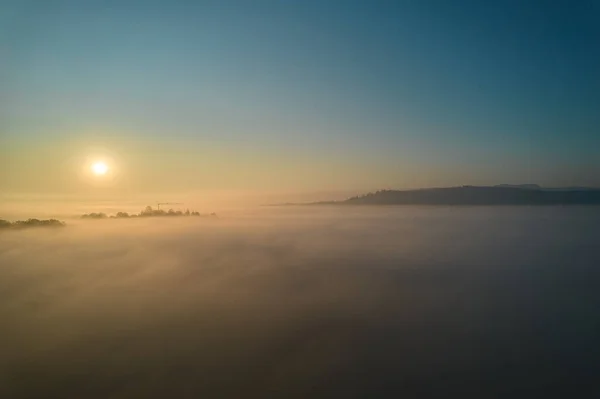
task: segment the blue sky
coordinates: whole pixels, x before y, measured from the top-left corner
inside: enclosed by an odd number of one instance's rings
[[[56,146],[55,156],[63,158],[88,146],[102,146],[118,153],[122,164],[129,164],[130,175],[140,177],[159,167],[171,174],[210,169],[218,176],[212,180],[175,179],[175,188],[270,188],[297,185],[300,189],[401,187],[532,182],[548,185],[600,185],[600,2],[596,1],[237,1],[71,1],[0,1],[0,43],[3,55],[0,70],[0,136],[5,151],[10,151],[11,172],[0,174],[0,185],[17,190],[41,184],[34,171],[23,177],[19,171],[36,162],[55,163],[51,155],[40,155],[38,147]],[[68,183],[67,167],[49,167],[44,181]],[[162,149],[162,156],[143,157],[152,145]]]

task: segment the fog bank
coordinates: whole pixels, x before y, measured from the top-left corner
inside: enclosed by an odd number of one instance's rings
[[[436,397],[462,394],[489,397],[569,396],[575,392],[592,392],[600,354],[597,348],[600,263],[600,213],[591,208],[460,208],[430,207],[350,208],[259,208],[216,220],[200,219],[73,220],[63,230],[6,232],[0,235],[0,320],[3,328],[0,343],[0,397],[13,398],[316,397]]]

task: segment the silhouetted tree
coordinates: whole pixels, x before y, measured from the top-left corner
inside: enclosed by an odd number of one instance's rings
[[[18,228],[31,227],[61,227],[65,225],[65,223],[55,219],[41,220],[33,218],[25,221],[17,221],[12,223],[12,227]]]
[[[167,211],[160,209],[154,209],[150,206],[146,206],[139,214],[129,214],[126,212],[117,212],[116,215],[110,216],[110,217],[103,213],[95,213],[85,214],[80,217],[85,218],[95,219],[112,218],[110,219],[119,218],[149,217],[157,216],[192,216],[215,217],[216,215],[215,213],[207,214],[201,214],[195,211],[190,211],[188,208],[184,213],[180,210],[176,211],[172,208]]]
[[[93,219],[102,219],[107,218],[107,215],[104,213],[91,213],[89,214],[85,214],[81,216],[82,218]]]

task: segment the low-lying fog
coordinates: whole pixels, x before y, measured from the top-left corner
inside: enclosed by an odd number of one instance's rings
[[[67,220],[67,228],[0,232],[0,398],[102,398],[391,397],[533,397],[587,397],[594,392],[600,357],[600,289],[600,209],[579,207],[390,207],[386,208],[322,207],[269,207],[216,219]]]

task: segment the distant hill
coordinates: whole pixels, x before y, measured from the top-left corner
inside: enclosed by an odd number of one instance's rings
[[[383,190],[350,198],[344,201],[330,202],[321,202],[316,204],[355,205],[393,205],[397,204],[414,205],[600,205],[600,188],[584,188],[546,189],[532,184],[526,185],[469,186],[410,190]]]
[[[506,184],[500,184],[493,187],[506,188],[513,188],[532,189],[541,189],[541,187],[539,185],[535,184],[522,184],[518,185]]]

